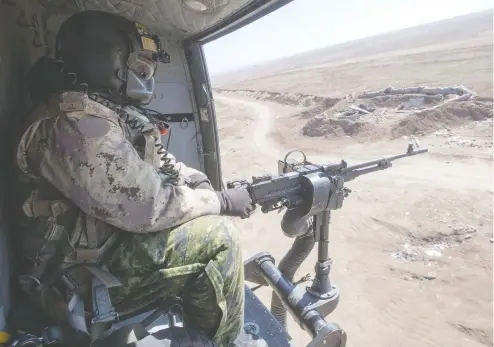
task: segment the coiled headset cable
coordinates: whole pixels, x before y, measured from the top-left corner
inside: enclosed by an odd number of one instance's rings
[[[160,160],[163,164],[158,168],[160,172],[168,176],[171,184],[178,184],[180,174],[175,167],[175,159],[172,154],[167,151],[161,142],[160,136],[155,133],[153,128],[147,128],[145,123],[138,118],[125,111],[122,107],[111,102],[101,97],[96,93],[87,94],[91,100],[99,103],[117,113],[120,117],[131,129],[135,130],[142,135],[151,135],[155,142],[154,145],[159,156]],[[146,110],[141,108],[137,108],[143,116],[144,116],[153,124],[157,126],[161,134],[167,133],[171,135],[171,126],[166,122],[157,118],[157,115],[163,115],[157,111]],[[170,136],[168,137],[167,146],[168,147]],[[150,115],[152,111],[155,115]]]

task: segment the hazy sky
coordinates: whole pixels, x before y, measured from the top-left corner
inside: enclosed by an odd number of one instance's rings
[[[292,2],[267,16],[205,46],[208,67],[210,74],[216,74],[318,48],[389,31],[413,26],[482,10],[492,8],[492,0],[293,0]]]

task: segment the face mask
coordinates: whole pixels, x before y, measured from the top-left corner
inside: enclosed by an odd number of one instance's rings
[[[126,93],[127,97],[141,104],[148,104],[152,100],[155,82],[154,81],[154,76],[158,62],[160,50],[159,45],[155,38],[151,36],[145,27],[139,24],[135,24],[138,31],[141,45],[141,50],[130,53],[127,63],[127,79]]]
[[[128,70],[127,77],[126,95],[131,99],[141,104],[145,105],[150,103],[153,97],[154,85],[155,85],[154,78],[152,77],[145,79],[136,75],[133,70]]]

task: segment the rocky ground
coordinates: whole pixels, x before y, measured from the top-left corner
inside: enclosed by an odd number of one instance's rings
[[[444,128],[457,127],[474,122],[490,122],[492,118],[492,98],[480,97],[464,87],[439,88],[418,87],[395,89],[389,88],[379,91],[350,94],[340,98],[319,97],[311,95],[245,90],[228,90],[220,89],[216,91],[222,95],[242,96],[290,107],[285,107],[287,116],[277,118],[275,127],[279,133],[336,139],[344,137],[350,138],[354,141],[364,142],[385,138],[390,140],[405,136],[422,136]]]

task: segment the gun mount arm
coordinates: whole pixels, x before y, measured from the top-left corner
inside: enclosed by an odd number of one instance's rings
[[[262,282],[272,287],[275,292],[279,296],[298,324],[305,330],[310,333],[313,339],[306,347],[346,347],[346,333],[336,324],[326,322],[324,317],[330,314],[337,306],[339,298],[339,294],[335,287],[332,296],[322,299],[307,291],[303,283],[299,284],[295,286],[292,282],[287,280],[275,265],[274,257],[267,253],[259,253],[249,259],[244,264],[246,271],[246,279],[251,281]]]

